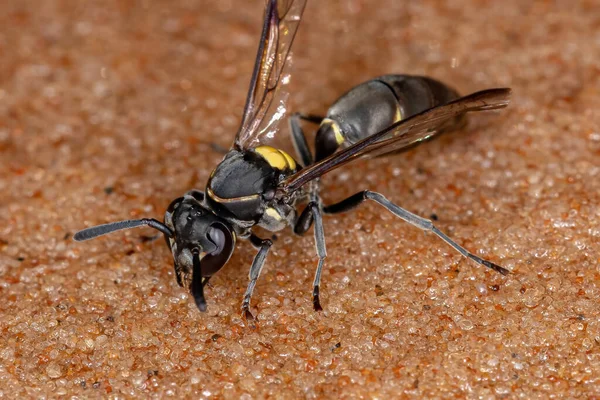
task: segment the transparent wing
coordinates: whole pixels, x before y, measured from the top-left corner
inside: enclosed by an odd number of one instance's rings
[[[469,111],[479,111],[499,109],[507,106],[509,102],[511,93],[510,89],[491,89],[478,92],[460,98],[449,103],[432,108],[421,113],[393,124],[388,128],[368,137],[305,168],[284,180],[279,188],[285,193],[291,193],[310,181],[319,177],[326,173],[360,157],[371,157],[402,150],[424,140],[429,139],[443,131],[449,121],[460,116]]]
[[[306,4],[306,0],[267,0],[264,23],[251,82],[240,127],[235,139],[233,146],[239,149],[247,149],[260,142],[261,137],[274,134],[278,122],[284,117],[286,110],[285,101],[288,95],[281,93],[280,87],[290,79],[283,76],[284,67],[290,56],[290,49],[298,27]],[[267,122],[264,118],[268,114],[273,114]],[[275,97],[279,100],[274,102]]]

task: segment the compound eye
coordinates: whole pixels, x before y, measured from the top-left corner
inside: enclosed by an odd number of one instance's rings
[[[234,235],[228,227],[221,223],[213,223],[209,228],[207,235],[207,237],[216,247],[213,251],[205,255],[202,260],[202,272],[203,276],[211,276],[222,268],[229,259],[233,251],[235,243]]]

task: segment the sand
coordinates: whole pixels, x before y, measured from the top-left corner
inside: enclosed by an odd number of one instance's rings
[[[170,201],[193,187],[202,188],[221,156],[210,144],[229,146],[239,124],[261,23],[263,2],[183,0],[124,1],[4,0],[0,9],[0,398],[453,398],[590,398],[600,395],[600,206],[600,4],[596,1],[380,0],[309,1],[294,49],[291,109],[322,114],[337,97],[355,84],[384,73],[426,74],[453,85],[463,94],[491,87],[513,87],[512,106],[501,112],[471,115],[469,127],[400,155],[352,164],[323,179],[323,201],[331,203],[364,188],[378,191],[424,218],[436,214],[438,227],[475,253],[513,271],[507,278],[467,261],[434,236],[399,221],[372,203],[351,213],[325,218],[328,252],[322,287],[323,312],[313,312],[310,295],[316,261],[312,235],[298,238],[289,231],[280,232],[255,291],[251,307],[258,320],[254,328],[241,318],[240,306],[254,249],[244,241],[207,290],[208,312],[200,313],[187,293],[176,285],[169,249],[146,227],[83,243],[73,242],[71,234],[84,227],[121,219],[162,216]],[[291,149],[284,125],[280,142]]]

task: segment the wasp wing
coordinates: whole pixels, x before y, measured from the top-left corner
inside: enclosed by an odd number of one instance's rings
[[[443,131],[448,121],[470,111],[492,110],[507,107],[510,97],[510,89],[503,88],[485,90],[462,97],[444,105],[435,107],[396,123],[387,128],[327,157],[322,160],[303,169],[283,181],[281,185],[281,190],[286,193],[291,193],[313,180],[332,170],[360,157],[370,157],[398,151],[416,144],[421,141],[429,139]]]
[[[280,105],[266,127],[262,126],[265,117],[272,107],[274,98],[276,98],[282,81],[284,67],[290,56],[289,52],[300,22],[302,14],[306,4],[306,0],[268,0],[266,7],[264,22],[255,64],[241,124],[233,145],[236,149],[247,149],[259,142],[261,137],[269,134],[275,123],[282,119],[285,113],[285,99],[282,99]]]

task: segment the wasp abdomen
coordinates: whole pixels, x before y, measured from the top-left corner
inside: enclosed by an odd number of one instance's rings
[[[350,145],[357,142],[386,128],[398,121],[409,117],[433,107],[444,104],[457,98],[458,94],[455,90],[438,81],[427,77],[406,75],[384,75],[356,86],[342,96],[331,106],[316,135],[316,159],[320,160],[333,153],[342,145]]]
[[[397,98],[403,119],[404,119],[439,105],[447,103],[458,98],[459,94],[452,88],[432,78],[422,76],[400,75],[385,75],[376,79],[389,85]]]

